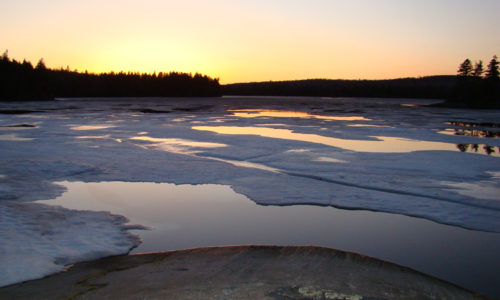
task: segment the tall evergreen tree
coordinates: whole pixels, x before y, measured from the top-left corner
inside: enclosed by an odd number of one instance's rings
[[[473,68],[471,61],[468,57],[462,64],[460,64],[458,71],[458,75],[462,77],[464,77],[471,76]]]
[[[478,60],[480,61],[476,62],[472,75],[476,77],[481,77],[484,71],[483,67],[483,63],[482,60]]]
[[[485,76],[486,79],[489,79],[498,80],[500,76],[499,69],[499,62],[497,56],[495,55],[491,60],[489,64],[488,65]]]

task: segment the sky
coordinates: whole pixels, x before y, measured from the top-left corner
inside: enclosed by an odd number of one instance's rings
[[[162,72],[176,71],[191,73],[199,72],[220,79],[221,83],[319,78],[338,79],[383,79],[448,74],[455,74],[459,64],[466,58],[487,63],[495,55],[500,55],[500,0],[222,0],[186,0],[180,1],[156,0],[0,0],[0,53],[8,49],[9,57],[19,60],[26,59],[35,64],[41,57],[50,68],[69,67],[80,71],[99,72],[117,71]]]

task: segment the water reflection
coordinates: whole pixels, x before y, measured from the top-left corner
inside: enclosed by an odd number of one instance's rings
[[[83,125],[81,126],[76,126],[70,127],[70,129],[75,130],[81,130],[79,131],[88,130],[98,130],[112,128],[116,126],[110,125]]]
[[[234,113],[232,116],[243,118],[272,117],[285,118],[312,118],[326,120],[349,121],[369,121],[370,119],[365,118],[361,116],[326,116],[313,114],[305,112],[293,111],[274,110],[252,109],[240,109],[236,110],[228,110]]]
[[[365,124],[350,124],[346,126],[351,127],[369,127],[386,128],[393,128],[395,127],[385,125],[381,125]]]
[[[479,123],[467,122],[449,121],[444,124],[456,126],[462,128],[448,128],[438,133],[450,135],[470,136],[484,138],[500,138],[500,131],[494,131],[490,129],[484,129],[488,127],[491,128],[500,128],[500,123]],[[473,127],[475,129],[469,129]]]
[[[377,140],[352,140],[329,137],[313,134],[296,133],[288,129],[281,129],[262,127],[244,127],[222,126],[196,126],[192,129],[198,130],[215,132],[220,134],[241,135],[256,135],[264,137],[300,141],[321,144],[353,151],[361,152],[382,153],[401,153],[417,151],[435,150],[458,151],[454,144],[438,142],[415,140],[393,137],[376,136],[370,137]]]
[[[499,146],[497,151],[496,152],[495,147],[487,145],[471,144],[457,144],[457,148],[462,152],[481,153],[494,156],[500,156],[500,146]]]
[[[392,214],[363,211],[350,211],[327,207],[298,205],[289,207],[259,206],[244,196],[236,193],[229,186],[213,185],[185,185],[113,182],[99,183],[59,182],[69,190],[57,199],[39,202],[54,205],[60,205],[72,209],[104,210],[127,216],[131,222],[154,227],[151,231],[138,231],[144,242],[134,252],[149,252],[205,246],[246,244],[299,245],[318,245],[353,251],[398,263],[465,286],[474,290],[491,291],[500,286],[498,277],[500,242],[500,234],[473,231],[435,223],[427,220]]]
[[[491,131],[487,130],[475,130],[456,128],[449,128],[439,132],[437,133],[443,134],[450,135],[469,136],[483,138],[499,138],[500,136],[500,132]]]
[[[486,122],[471,122],[451,121],[447,121],[449,122],[445,122],[445,124],[457,126],[466,127],[485,127],[500,128],[500,123]]]

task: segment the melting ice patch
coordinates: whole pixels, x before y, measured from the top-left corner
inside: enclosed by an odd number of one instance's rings
[[[92,136],[79,136],[75,138],[82,139],[111,139],[111,135],[107,134],[109,135]]]
[[[4,135],[0,135],[0,141],[30,141],[35,140],[32,138],[28,138],[20,137],[14,134],[2,134]]]
[[[139,136],[130,138],[130,140],[150,142],[152,143],[146,146],[146,148],[150,148],[150,147],[166,151],[175,153],[190,154],[198,152],[192,149],[194,148],[215,148],[226,147],[226,144],[207,142],[194,141],[185,139],[175,138],[157,138],[145,136]]]
[[[490,200],[496,201],[500,202],[500,186],[498,186],[498,182],[500,179],[500,172],[486,172],[491,175],[491,179],[470,183],[472,182],[442,182],[443,185],[451,187],[448,190],[467,196],[479,199]]]
[[[140,226],[129,226],[124,224],[129,221],[124,217],[115,215],[105,212],[79,211],[41,204],[28,203],[0,202],[0,209],[0,269],[0,286],[42,277],[56,272],[63,271],[66,265],[112,255],[125,254],[140,243],[139,237],[125,231],[129,229],[144,229]]]
[[[348,161],[338,159],[329,157],[319,157],[315,159],[312,161],[323,162],[340,163],[348,163]]]

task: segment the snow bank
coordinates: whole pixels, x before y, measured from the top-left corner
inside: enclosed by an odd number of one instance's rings
[[[56,272],[63,271],[66,265],[112,255],[125,254],[140,243],[139,237],[127,232],[128,227],[124,224],[129,221],[124,217],[102,212],[80,211],[72,210],[40,204],[28,203],[0,202],[0,286],[42,277]]]

